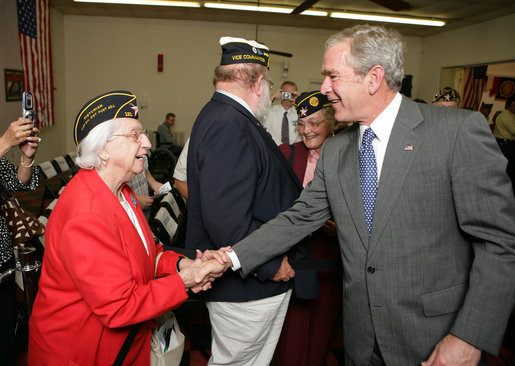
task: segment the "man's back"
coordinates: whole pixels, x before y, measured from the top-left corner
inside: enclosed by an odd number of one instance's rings
[[[200,113],[191,133],[188,160],[188,188],[189,194],[187,248],[214,249],[227,245],[232,245],[290,206],[300,190],[291,171],[279,150],[254,117],[242,106],[230,98],[216,92],[212,99]],[[280,265],[280,257],[261,266],[256,275],[243,280],[238,273],[226,273],[222,278],[218,279],[206,297],[211,300],[236,301],[247,301],[272,296],[286,291],[290,284],[270,281]]]

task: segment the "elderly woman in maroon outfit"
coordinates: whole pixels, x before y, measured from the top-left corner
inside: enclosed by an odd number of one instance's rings
[[[341,275],[341,270],[325,270],[316,272],[320,289],[319,296],[314,299],[308,300],[292,297],[276,351],[276,366],[318,366],[324,364],[342,300]],[[322,145],[326,139],[333,136],[334,118],[334,111],[327,97],[318,91],[301,94],[295,101],[298,117],[297,127],[303,140],[292,145],[285,144],[278,146],[292,166],[297,176],[304,187],[312,180]],[[311,243],[311,252],[313,260],[332,260],[340,262],[340,256],[334,221],[328,221],[325,226],[312,234],[309,239]]]

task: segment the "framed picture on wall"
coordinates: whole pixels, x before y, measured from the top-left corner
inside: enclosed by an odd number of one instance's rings
[[[495,95],[495,100],[504,101],[508,100],[510,98],[515,95],[515,78],[503,77],[494,77],[492,89],[490,95]]]
[[[20,70],[4,69],[5,83],[5,88],[6,102],[15,101],[21,101],[24,88],[23,83],[23,72]]]

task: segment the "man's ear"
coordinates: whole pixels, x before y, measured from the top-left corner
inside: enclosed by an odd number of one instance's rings
[[[258,76],[255,82],[252,86],[251,88],[254,93],[258,96],[260,97],[263,95],[263,91],[261,87],[263,79],[263,75],[262,74]]]
[[[369,91],[370,95],[374,95],[379,89],[383,82],[384,80],[386,83],[385,77],[385,73],[384,68],[380,65],[375,65],[370,69],[368,73]]]

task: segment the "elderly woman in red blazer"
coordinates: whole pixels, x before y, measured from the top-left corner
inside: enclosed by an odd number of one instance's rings
[[[156,246],[153,237],[133,192],[126,183],[143,169],[144,157],[151,145],[138,120],[137,98],[128,91],[116,91],[101,95],[86,103],[77,116],[74,131],[74,139],[79,151],[77,163],[82,168],[66,187],[59,199],[48,221],[45,240],[46,245],[38,293],[30,320],[29,365],[112,365],[133,324],[141,324],[125,360],[125,365],[150,365],[150,331],[155,325],[154,318],[181,305],[187,298],[188,287],[196,291],[210,287],[209,282],[196,283],[216,264],[211,261],[200,267],[200,260],[191,261],[171,251],[163,252],[156,268],[156,256],[163,251],[161,244]]]
[[[316,271],[320,290],[318,297],[309,300],[292,297],[290,303],[276,351],[276,366],[321,366],[325,364],[325,360],[329,347],[342,299],[341,276],[341,270]],[[292,145],[285,144],[278,146],[292,166],[298,178],[304,187],[312,180],[322,145],[326,139],[333,136],[334,120],[334,111],[328,98],[318,91],[304,92],[296,99],[294,104],[299,118],[297,124],[302,140]],[[341,262],[334,222],[328,221],[323,227],[312,234],[308,239],[311,245],[311,257],[316,260],[333,260],[337,262]]]

